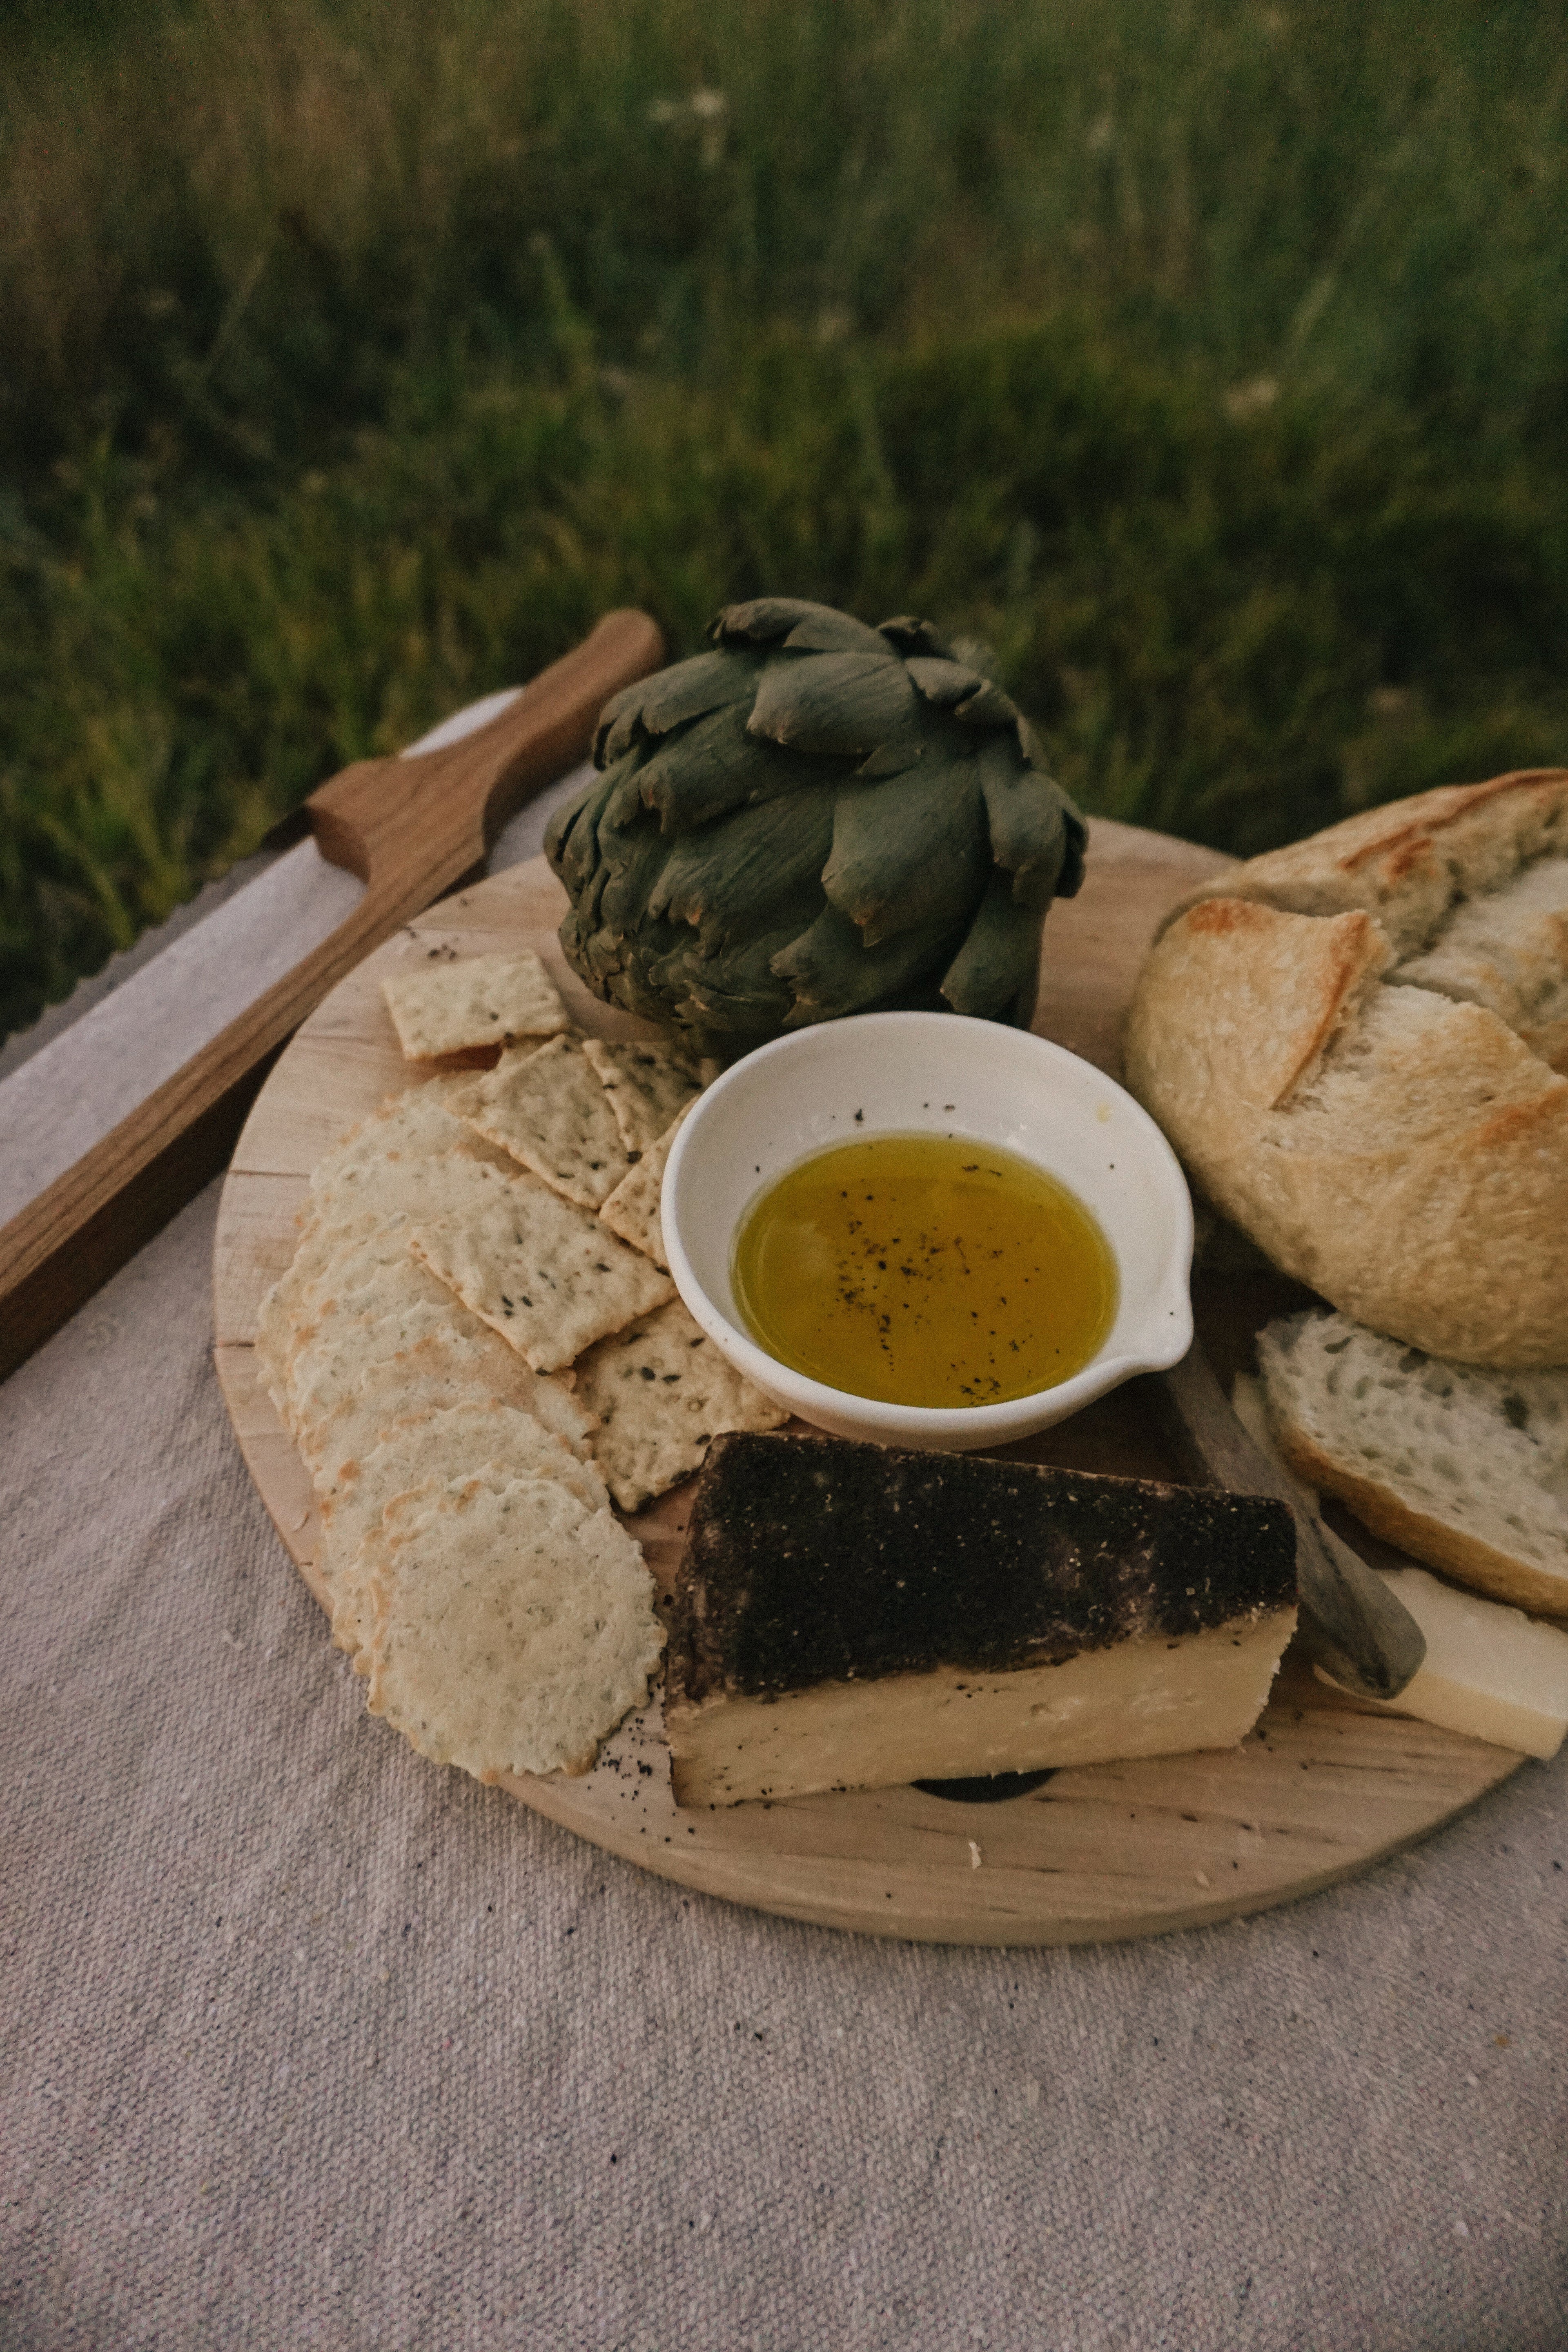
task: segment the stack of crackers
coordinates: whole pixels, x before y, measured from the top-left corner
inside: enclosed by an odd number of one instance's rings
[[[369,1682],[369,1703],[426,1755],[492,1782],[505,1773],[584,1772],[623,1715],[644,1701],[664,1643],[639,1546],[618,1519],[694,1473],[720,1430],[774,1428],[786,1417],[730,1367],[680,1304],[663,1260],[658,1194],[673,1134],[700,1086],[700,1072],[670,1048],[578,1037],[539,958],[529,952],[430,962],[383,983],[405,1055],[426,1074],[334,1145],[314,1170],[294,1261],[261,1303],[258,1367],[321,1495],[320,1571],[331,1601],[333,1637]],[[488,1046],[501,1051],[482,1076],[450,1061]]]

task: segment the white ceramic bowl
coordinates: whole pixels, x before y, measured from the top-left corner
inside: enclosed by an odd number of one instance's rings
[[[1191,1202],[1176,1157],[1152,1120],[1125,1091],[1080,1057],[1025,1032],[951,1013],[870,1013],[814,1026],[754,1051],[717,1079],[691,1108],[670,1154],[662,1192],[662,1224],[668,1265],[686,1306],[731,1362],[775,1402],[832,1434],[925,1449],[970,1450],[999,1446],[1052,1425],[1137,1373],[1171,1366],[1187,1353],[1193,1329],[1188,1282],[1194,1234]],[[1117,1260],[1121,1299],[1114,1325],[1097,1355],[1072,1379],[1020,1399],[961,1410],[909,1406],[861,1397],[803,1376],[767,1353],[746,1333],[732,1296],[731,1264],[736,1234],[753,1199],[795,1164],[834,1144],[882,1132],[963,1134],[1005,1148],[1055,1175],[1096,1215]]]

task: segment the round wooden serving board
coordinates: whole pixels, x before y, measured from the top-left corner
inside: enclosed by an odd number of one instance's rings
[[[1241,1915],[1313,1891],[1415,1841],[1478,1800],[1518,1768],[1517,1755],[1338,1697],[1290,1654],[1260,1723],[1237,1749],[1058,1770],[1027,1793],[986,1804],[904,1787],[688,1814],[673,1806],[658,1698],[621,1727],[584,1778],[508,1780],[510,1793],[604,1848],[687,1885],[805,1921],[901,1937],[1001,1946],[1061,1944],[1149,1935]],[[448,898],[371,955],[323,1001],[282,1055],[241,1134],[221,1202],[215,1261],[216,1363],[240,1446],[285,1545],[317,1596],[315,1497],[306,1471],[252,1368],[259,1299],[291,1259],[309,1171],[332,1140],[416,1076],[402,1059],[380,990],[382,975],[440,943],[469,955],[531,946],[543,958],[582,1029],[616,1038],[652,1034],[591,998],[565,964],[555,938],[565,896],[541,858]],[[1120,1021],[1159,916],[1184,891],[1225,865],[1215,854],[1150,833],[1099,823],[1083,893],[1050,912],[1037,1030],[1117,1075]],[[1058,1429],[1014,1450],[1021,1456],[1125,1475],[1173,1475],[1136,1381]],[[1246,1358],[1254,1328],[1284,1301],[1269,1284],[1235,1284],[1197,1300],[1205,1341],[1223,1378]],[[629,1522],[662,1589],[672,1581],[689,1507],[688,1487]]]

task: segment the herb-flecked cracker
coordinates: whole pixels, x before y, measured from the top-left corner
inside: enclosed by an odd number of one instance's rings
[[[493,954],[451,961],[434,961],[400,971],[383,981],[383,992],[406,1059],[426,1059],[491,1045],[508,1045],[521,1037],[551,1036],[569,1026],[566,1011],[538,955],[522,949],[512,954]]]
[[[672,1297],[673,1286],[648,1260],[616,1238],[601,1223],[529,1175],[510,1181],[486,1169],[487,1186],[471,1205],[438,1222],[416,1224],[412,1244],[417,1255],[470,1309],[517,1348],[537,1372],[557,1370],[571,1364],[583,1350]]]
[[[470,1117],[479,1134],[506,1150],[571,1202],[595,1212],[626,1174],[629,1161],[614,1110],[581,1042],[561,1036],[532,1055],[506,1056],[480,1085],[479,1107]]]
[[[601,1342],[579,1363],[576,1396],[600,1417],[593,1452],[619,1507],[633,1511],[700,1468],[710,1438],[724,1430],[764,1431],[780,1427],[790,1416],[737,1373],[677,1299],[633,1327]]]
[[[602,1205],[600,1219],[616,1234],[668,1271],[660,1217],[662,1185],[670,1149],[687,1113],[683,1108],[662,1136],[645,1153]]]
[[[356,1470],[392,1424],[411,1414],[434,1414],[463,1404],[497,1402],[528,1412],[576,1454],[587,1454],[595,1417],[574,1401],[567,1386],[557,1378],[534,1373],[518,1352],[454,1300],[449,1326],[431,1333],[405,1350],[365,1364],[353,1389],[312,1430],[312,1468],[318,1492],[328,1497]]]
[[[626,1151],[632,1153],[647,1152],[666,1133],[674,1118],[701,1090],[696,1065],[667,1046],[586,1038],[583,1048],[611,1103]]]
[[[386,1101],[335,1141],[316,1163],[310,1173],[310,1213],[321,1209],[323,1197],[358,1190],[363,1181],[358,1171],[372,1163],[447,1157],[455,1153],[465,1158],[494,1159],[495,1153],[466,1123],[474,1081],[473,1074],[465,1072],[410,1087]]]
[[[431,1413],[414,1413],[395,1421],[321,1505],[322,1538],[317,1563],[331,1599],[333,1640],[368,1673],[371,1624],[362,1566],[365,1559],[365,1538],[395,1497],[410,1493],[433,1475],[448,1484],[478,1475],[500,1487],[520,1477],[558,1482],[590,1511],[609,1507],[609,1496],[595,1467],[580,1460],[530,1413],[496,1402],[472,1402]]]
[[[654,1587],[637,1546],[606,1509],[592,1512],[557,1483],[523,1478],[496,1493],[481,1481],[402,1503],[371,1580],[374,1617],[368,1703],[433,1761],[458,1765],[486,1783],[510,1773],[585,1772],[600,1742],[646,1695],[665,1639],[653,1609]]]

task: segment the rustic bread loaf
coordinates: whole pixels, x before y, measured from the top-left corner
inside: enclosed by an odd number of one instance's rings
[[[1361,1322],[1448,1360],[1495,1366],[1568,1365],[1568,771],[1552,769],[1438,791],[1365,814],[1215,878],[1178,909],[1154,947],[1136,989],[1126,1034],[1127,1082],[1164,1128],[1204,1191],[1282,1267]]]
[[[1343,1500],[1373,1532],[1483,1594],[1524,1610],[1568,1617],[1568,1370],[1507,1373],[1446,1363],[1367,1330],[1339,1313],[1310,1312],[1272,1322],[1258,1338],[1258,1359],[1273,1439],[1296,1475]]]

